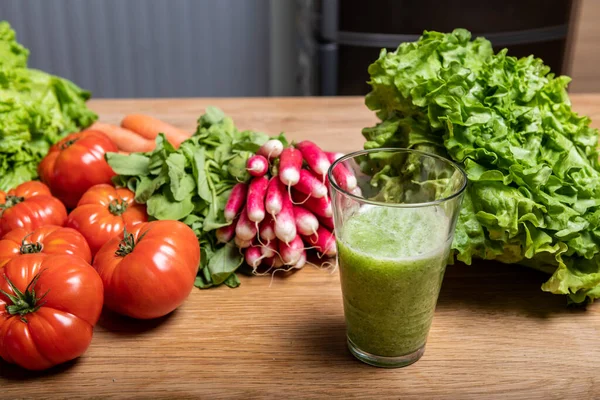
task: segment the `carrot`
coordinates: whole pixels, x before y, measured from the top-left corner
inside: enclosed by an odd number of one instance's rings
[[[117,146],[119,150],[126,152],[145,152],[153,150],[155,146],[155,142],[142,137],[131,130],[114,125],[98,122],[96,122],[88,129],[101,131],[109,137]]]
[[[132,114],[125,116],[121,123],[122,127],[133,131],[147,139],[154,141],[159,133],[164,133],[168,141],[176,147],[177,147],[185,140],[189,138],[191,134],[165,122],[151,116],[140,114]]]

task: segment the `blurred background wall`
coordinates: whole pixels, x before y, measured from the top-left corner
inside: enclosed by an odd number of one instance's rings
[[[211,96],[361,95],[367,92],[367,67],[377,56],[382,46],[393,50],[400,42],[415,40],[424,29],[447,31],[463,26],[475,34],[487,36],[497,49],[508,47],[509,53],[518,56],[533,54],[542,58],[556,72],[574,76],[571,91],[600,91],[600,23],[600,0],[505,0],[498,2],[475,0],[455,0],[447,2],[432,0],[67,0],[0,0],[0,19],[8,20],[17,31],[18,40],[31,50],[30,66],[66,77],[92,91],[95,97],[176,97]]]

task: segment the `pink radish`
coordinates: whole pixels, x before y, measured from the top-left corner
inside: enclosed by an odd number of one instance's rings
[[[260,155],[254,155],[248,159],[247,164],[247,170],[249,174],[255,177],[259,177],[263,176],[267,173],[269,164],[267,160],[264,156]]]
[[[297,144],[296,143],[296,148],[301,152],[304,159],[312,171],[321,176],[325,176],[331,164],[331,163],[327,156],[319,146],[314,143],[310,141],[303,141]]]
[[[249,220],[247,214],[244,210],[240,215],[239,219],[236,225],[235,231],[236,233],[236,238],[240,238],[241,240],[250,241],[256,237],[257,231],[257,227],[255,223]]]
[[[335,181],[343,190],[347,191],[351,191],[357,187],[357,181],[355,175],[342,163],[338,163],[332,171]],[[328,158],[332,163],[344,154],[338,153],[330,153],[326,153]]]
[[[237,221],[233,221],[230,225],[223,227],[217,229],[215,233],[218,243],[227,243],[232,240],[235,234],[236,224]]]
[[[269,242],[276,239],[275,230],[275,221],[271,215],[269,215],[260,223],[259,230],[259,235],[262,240]]]
[[[336,152],[325,152],[326,155],[329,161],[332,163],[334,162],[345,155],[344,153]]]
[[[246,183],[237,183],[233,188],[224,209],[224,215],[227,222],[233,221],[242,208],[246,199],[247,187]]]
[[[330,197],[317,198],[311,197],[307,198],[307,196],[292,189],[292,197],[294,202],[300,204],[314,214],[321,217],[332,217],[333,214]]]
[[[246,208],[249,220],[253,222],[261,222],[265,216],[265,198],[269,181],[265,176],[253,178],[249,185],[246,203]]]
[[[300,236],[296,235],[294,239],[288,244],[279,241],[279,252],[283,261],[284,265],[294,265],[300,258],[302,252],[305,249],[304,244]]]
[[[297,191],[302,193],[313,197],[318,198],[326,197],[328,193],[327,187],[322,183],[322,181],[309,171],[305,169],[300,169],[300,177],[297,183],[294,187]]]
[[[265,208],[267,212],[273,216],[275,216],[281,211],[282,205],[282,193],[288,194],[284,191],[282,192],[279,186],[283,185],[282,184],[278,177],[272,177],[268,185],[265,200]]]
[[[307,238],[310,244],[314,246],[319,253],[329,256],[333,256],[337,254],[335,239],[335,235],[324,227],[320,226],[316,234],[311,235]]]
[[[245,254],[245,259],[246,263],[254,269],[258,268],[264,258],[259,247],[250,247],[246,249]]]
[[[257,154],[262,156],[268,159],[276,158],[280,156],[284,148],[283,144],[280,140],[276,139],[271,139],[261,146],[257,153]]]
[[[319,222],[315,215],[303,207],[302,206],[294,205],[294,214],[296,226],[297,230],[300,234],[308,236],[316,233],[319,226]]]
[[[275,240],[270,241],[270,242],[263,244],[260,248],[261,253],[264,258],[269,258],[273,257],[277,254],[278,250],[278,245],[276,240]]]
[[[234,240],[235,246],[241,249],[250,248],[252,244],[252,240],[245,240],[239,237],[240,236],[235,236]]]
[[[320,224],[332,230],[334,229],[334,221],[332,217],[319,217],[318,219]]]
[[[275,222],[275,231],[276,237],[285,243],[290,243],[296,236],[296,227],[292,202],[284,188],[279,186],[282,193],[282,208]]]
[[[276,268],[282,267],[283,266],[283,262],[280,257],[281,256],[277,255],[271,258],[267,258],[263,259],[263,264],[269,267]]]
[[[293,265],[293,268],[297,269],[301,269],[306,263],[307,262],[307,258],[306,251],[304,250],[302,250],[300,257],[297,262]]]
[[[283,150],[280,156],[279,171],[279,177],[282,183],[283,183],[287,186],[293,186],[297,184],[300,178],[300,171],[302,167],[302,156],[301,152],[293,147],[288,147]]]

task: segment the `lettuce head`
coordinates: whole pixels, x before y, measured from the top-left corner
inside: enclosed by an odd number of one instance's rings
[[[542,290],[569,296],[570,301],[580,303],[600,297],[600,169],[598,159],[598,132],[590,127],[590,119],[577,115],[572,109],[566,88],[571,78],[553,75],[543,61],[532,56],[519,59],[509,56],[506,49],[494,54],[490,42],[482,38],[472,39],[469,31],[458,29],[448,34],[426,31],[417,42],[401,44],[395,52],[382,50],[378,59],[369,68],[371,91],[366,98],[367,107],[376,112],[381,122],[362,131],[366,139],[365,148],[402,147],[418,149],[442,155],[459,163],[468,175],[469,183],[457,224],[452,248],[457,259],[468,264],[475,258],[522,264],[548,272],[551,276],[542,286]]]

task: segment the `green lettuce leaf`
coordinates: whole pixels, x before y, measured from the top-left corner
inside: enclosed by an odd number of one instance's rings
[[[28,50],[16,42],[15,33],[7,22],[0,20],[0,190],[7,190],[25,181],[37,178],[37,165],[46,154],[50,146],[68,133],[80,130],[92,124],[97,116],[86,107],[85,102],[90,98],[90,93],[81,89],[70,81],[33,69],[27,69]]]
[[[362,131],[366,139],[365,148],[404,147],[422,150],[448,157],[462,165],[468,176],[469,183],[457,224],[453,246],[455,258],[468,264],[475,258],[522,264],[548,272],[551,276],[541,289],[554,293],[569,295],[571,301],[579,303],[600,297],[600,169],[598,161],[598,132],[590,127],[590,118],[578,116],[572,109],[566,89],[570,79],[563,76],[556,77],[542,61],[532,56],[519,59],[509,56],[506,49],[494,54],[490,42],[482,38],[472,40],[469,31],[458,29],[451,33],[425,32],[418,42],[401,44],[395,52],[382,51],[378,60],[369,67],[371,91],[366,98],[367,107],[377,112],[381,122]]]

